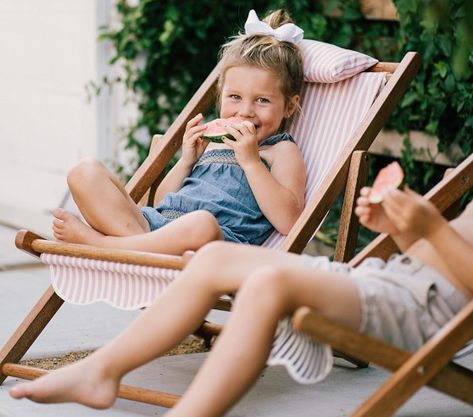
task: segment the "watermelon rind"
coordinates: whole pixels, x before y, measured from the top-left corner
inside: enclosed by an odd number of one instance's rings
[[[404,174],[401,166],[395,161],[380,170],[373,184],[370,194],[368,198],[369,203],[374,204],[380,204],[383,200],[384,192],[389,189],[403,188],[404,180]],[[395,178],[385,178],[390,175]]]
[[[220,133],[222,134],[202,135],[201,137],[202,139],[210,142],[219,143],[223,143],[223,138],[227,138],[231,140],[235,141],[235,138],[231,135],[228,133]]]
[[[380,193],[372,193],[374,192],[370,193],[368,200],[369,200],[369,203],[374,204],[378,204],[382,202],[383,200],[383,195]]]

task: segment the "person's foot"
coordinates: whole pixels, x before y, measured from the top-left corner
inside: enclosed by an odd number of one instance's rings
[[[26,398],[36,402],[43,403],[76,402],[93,408],[102,409],[112,406],[116,398],[119,384],[118,380],[106,375],[103,371],[96,369],[92,366],[88,365],[85,360],[63,368],[41,377],[33,381],[20,384],[10,389],[10,394],[12,398],[19,399]]]
[[[54,218],[53,221],[53,227],[54,237],[58,240],[70,243],[97,244],[97,242],[103,235],[99,232],[84,223],[78,218],[63,209],[59,208],[53,211]]]

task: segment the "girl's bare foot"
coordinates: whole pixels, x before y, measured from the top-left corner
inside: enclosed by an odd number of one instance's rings
[[[83,361],[73,364],[32,381],[20,384],[10,389],[10,394],[13,398],[18,399],[27,398],[33,401],[41,403],[76,402],[93,408],[102,409],[112,406],[116,398],[119,384],[119,380],[108,375],[102,368],[87,364],[87,359]]]
[[[70,243],[96,244],[104,235],[84,223],[78,218],[64,210],[60,208],[53,210],[54,219],[53,222],[53,227],[54,237],[58,240]]]

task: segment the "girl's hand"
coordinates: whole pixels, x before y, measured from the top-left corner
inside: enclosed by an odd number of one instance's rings
[[[360,192],[360,196],[357,200],[357,205],[355,209],[355,213],[358,217],[361,224],[373,231],[380,233],[397,234],[399,231],[391,220],[387,215],[384,208],[381,204],[371,204],[368,198],[371,192],[371,187],[363,187]]]
[[[200,137],[206,128],[205,125],[198,124],[203,120],[203,115],[200,113],[187,122],[185,133],[183,137],[181,161],[190,168],[192,168],[203,153],[209,143]]]
[[[244,120],[241,124],[230,125],[226,126],[227,131],[235,138],[235,141],[225,138],[223,140],[225,144],[226,144],[234,150],[236,158],[240,166],[244,169],[254,163],[258,163],[261,161],[258,149],[258,143],[256,135],[256,129],[253,123]]]
[[[448,221],[443,217],[438,209],[430,202],[407,187],[404,191],[396,189],[389,190],[384,197],[382,205],[388,217],[398,230],[403,233],[410,233],[418,238],[424,238],[429,239],[431,235],[443,227]]]

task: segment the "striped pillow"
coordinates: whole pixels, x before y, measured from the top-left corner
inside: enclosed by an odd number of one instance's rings
[[[333,45],[318,41],[310,40],[302,40],[299,44],[302,50],[304,58],[304,79],[308,82],[331,83],[338,82],[353,76],[376,64],[378,60],[364,54],[351,50],[346,49]]]

